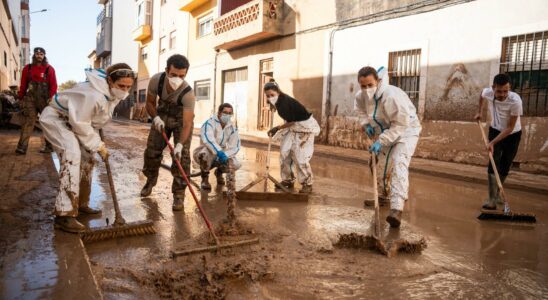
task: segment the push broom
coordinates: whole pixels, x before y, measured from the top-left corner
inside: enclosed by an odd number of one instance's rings
[[[181,175],[187,184],[187,185],[195,203],[207,227],[215,242],[215,246],[198,247],[198,248],[183,250],[177,250],[172,252],[173,257],[188,255],[197,253],[215,251],[225,248],[230,248],[247,245],[254,244],[259,242],[258,238],[229,243],[222,244],[219,240],[213,229],[212,225],[199,202],[190,182],[180,162],[177,158],[174,153],[174,149],[169,140],[164,130],[162,130],[162,135],[170,151],[173,160],[176,164]]]
[[[503,211],[489,210],[482,209],[481,213],[478,217],[479,220],[497,220],[508,221],[525,222],[536,223],[536,217],[534,214],[526,213],[519,213],[511,211],[500,178],[492,153],[488,150],[489,160],[494,172],[499,191],[499,194],[503,201],[504,205]],[[488,146],[488,141],[480,121],[478,120],[478,124],[485,145]]]
[[[93,242],[102,240],[132,236],[137,236],[156,233],[153,222],[149,220],[134,222],[126,222],[120,211],[118,200],[116,194],[112,173],[108,158],[107,156],[104,161],[106,167],[110,190],[115,212],[115,220],[113,224],[109,226],[109,225],[103,227],[91,228],[81,234],[81,237],[84,242]],[[104,135],[102,129],[99,131],[101,139],[104,141]]]

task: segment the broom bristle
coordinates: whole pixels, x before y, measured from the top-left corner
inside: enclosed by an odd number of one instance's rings
[[[142,222],[127,223],[123,225],[116,226],[116,225],[97,228],[90,229],[87,231],[82,233],[81,237],[84,242],[92,242],[104,240],[108,239],[121,238],[125,237],[136,236],[157,233],[154,227],[152,221],[140,221]]]
[[[527,222],[536,223],[536,217],[534,214],[522,213],[511,212],[506,214],[504,212],[496,211],[490,211],[482,210],[481,214],[478,217],[479,220],[499,220],[504,221],[523,222]]]

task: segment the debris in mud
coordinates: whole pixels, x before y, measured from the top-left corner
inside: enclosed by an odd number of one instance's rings
[[[225,219],[220,222],[216,227],[216,232],[215,232],[217,236],[231,236],[246,235],[250,235],[256,233],[250,228],[244,224],[239,221],[232,221],[228,219]]]
[[[427,248],[427,244],[426,239],[422,237],[416,241],[410,241],[403,239],[399,239],[388,242],[381,241],[373,236],[367,235],[362,235],[355,233],[351,233],[349,234],[343,234],[339,235],[339,240],[333,245],[339,248],[344,248],[365,249],[376,250],[389,257],[396,255],[398,253],[415,253],[420,254],[423,250]]]

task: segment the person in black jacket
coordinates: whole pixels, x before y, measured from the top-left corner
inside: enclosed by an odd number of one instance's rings
[[[282,185],[288,188],[293,188],[295,179],[292,166],[296,167],[299,182],[302,186],[300,193],[309,193],[312,191],[313,177],[312,170],[309,162],[312,157],[314,149],[314,137],[319,134],[320,128],[317,122],[309,111],[300,103],[295,99],[282,92],[277,83],[272,81],[265,84],[264,89],[265,94],[273,110],[276,110],[285,123],[274,127],[268,131],[268,135],[276,139],[281,140],[280,145],[280,158]]]

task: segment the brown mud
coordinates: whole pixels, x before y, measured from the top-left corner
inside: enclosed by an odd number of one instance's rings
[[[348,234],[340,234],[338,241],[334,245],[335,247],[342,248],[365,249],[375,250],[386,256],[391,257],[399,253],[420,254],[423,250],[427,248],[427,244],[426,239],[421,236],[419,240],[411,241],[402,238],[389,241],[383,241],[372,235],[365,235],[354,233],[350,233]]]

